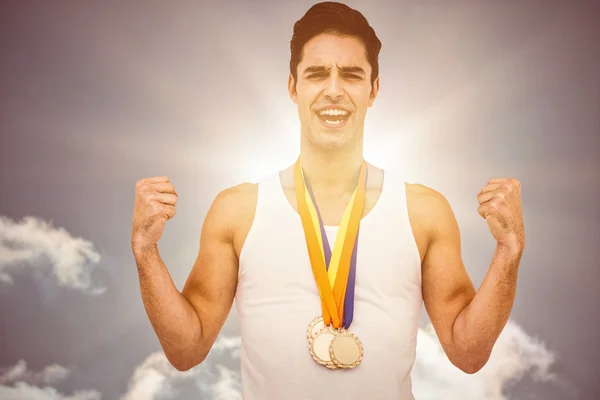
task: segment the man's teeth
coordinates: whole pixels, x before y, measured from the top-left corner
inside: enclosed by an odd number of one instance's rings
[[[339,115],[343,115],[343,116],[348,114],[348,112],[344,110],[334,109],[326,109],[328,110],[324,110],[320,111],[320,115],[335,115],[335,116]]]
[[[325,120],[325,123],[332,125],[337,125],[343,122],[343,120],[329,121],[331,120]]]

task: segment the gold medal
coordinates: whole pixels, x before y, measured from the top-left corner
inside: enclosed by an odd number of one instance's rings
[[[339,368],[353,368],[359,365],[363,357],[363,347],[361,341],[357,336],[346,330],[342,330],[333,338],[329,346],[330,358],[335,365]]]
[[[320,317],[315,318],[309,325],[307,329],[307,338],[309,342],[309,344],[314,340],[316,336],[321,330],[325,328],[324,320],[322,316],[318,316]]]
[[[313,359],[318,363],[330,369],[338,369],[337,365],[332,361],[330,347],[332,342],[338,334],[338,331],[330,326],[327,326],[320,331],[310,343],[309,346],[310,353]]]

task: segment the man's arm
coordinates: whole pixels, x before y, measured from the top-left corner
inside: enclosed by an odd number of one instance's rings
[[[216,197],[207,214],[202,227],[199,252],[191,272],[182,291],[177,290],[156,246],[134,249],[139,275],[142,298],[149,318],[167,358],[174,367],[182,371],[190,369],[203,361],[212,347],[231,309],[237,283],[238,260],[233,243],[233,234],[236,223],[235,218],[247,211],[248,185],[241,185],[223,191]]]
[[[495,343],[508,320],[515,299],[518,267],[522,250],[518,247],[498,243],[487,274],[480,288],[476,292],[462,262],[460,233],[453,211],[444,196],[434,190],[422,187],[420,196],[422,215],[425,220],[429,234],[428,246],[423,263],[423,291],[424,303],[433,326],[450,361],[466,373],[475,373],[486,364]]]

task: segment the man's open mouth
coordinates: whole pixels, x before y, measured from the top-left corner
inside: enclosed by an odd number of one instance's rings
[[[346,123],[350,116],[350,112],[343,109],[338,109],[333,108],[321,110],[316,113],[321,123],[328,127],[341,127]]]

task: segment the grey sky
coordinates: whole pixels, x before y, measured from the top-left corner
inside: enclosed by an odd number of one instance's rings
[[[48,284],[51,278],[34,279],[31,274],[16,274],[13,286],[0,285],[0,367],[12,366],[22,359],[35,371],[55,362],[72,370],[71,376],[56,386],[65,391],[93,388],[110,400],[124,393],[135,367],[159,347],[143,310],[129,240],[134,184],[141,176],[168,175],[180,194],[177,217],[168,224],[159,248],[178,287],[182,286],[195,257],[201,224],[210,203],[219,190],[242,181],[253,181],[294,161],[298,145],[298,121],[286,91],[292,25],[314,2],[230,1],[212,5],[195,2],[19,2],[0,5],[0,214],[18,221],[28,215],[50,221],[91,242],[103,257],[91,278],[107,287],[104,296],[92,296]],[[444,193],[455,210],[462,232],[464,261],[476,285],[482,281],[492,256],[493,240],[477,211],[476,194],[490,177],[512,175],[522,181],[527,240],[513,318],[528,334],[541,339],[559,358],[554,370],[587,400],[600,395],[597,378],[600,266],[597,256],[600,191],[600,49],[597,43],[599,7],[590,2],[453,2],[452,6],[436,2],[351,1],[368,18],[382,41],[380,95],[367,118],[366,155],[372,163],[401,172],[408,181],[424,183]],[[516,386],[517,399],[533,392],[546,399],[565,398],[553,385],[537,385],[527,381]],[[238,334],[234,316],[225,329],[227,334]]]

